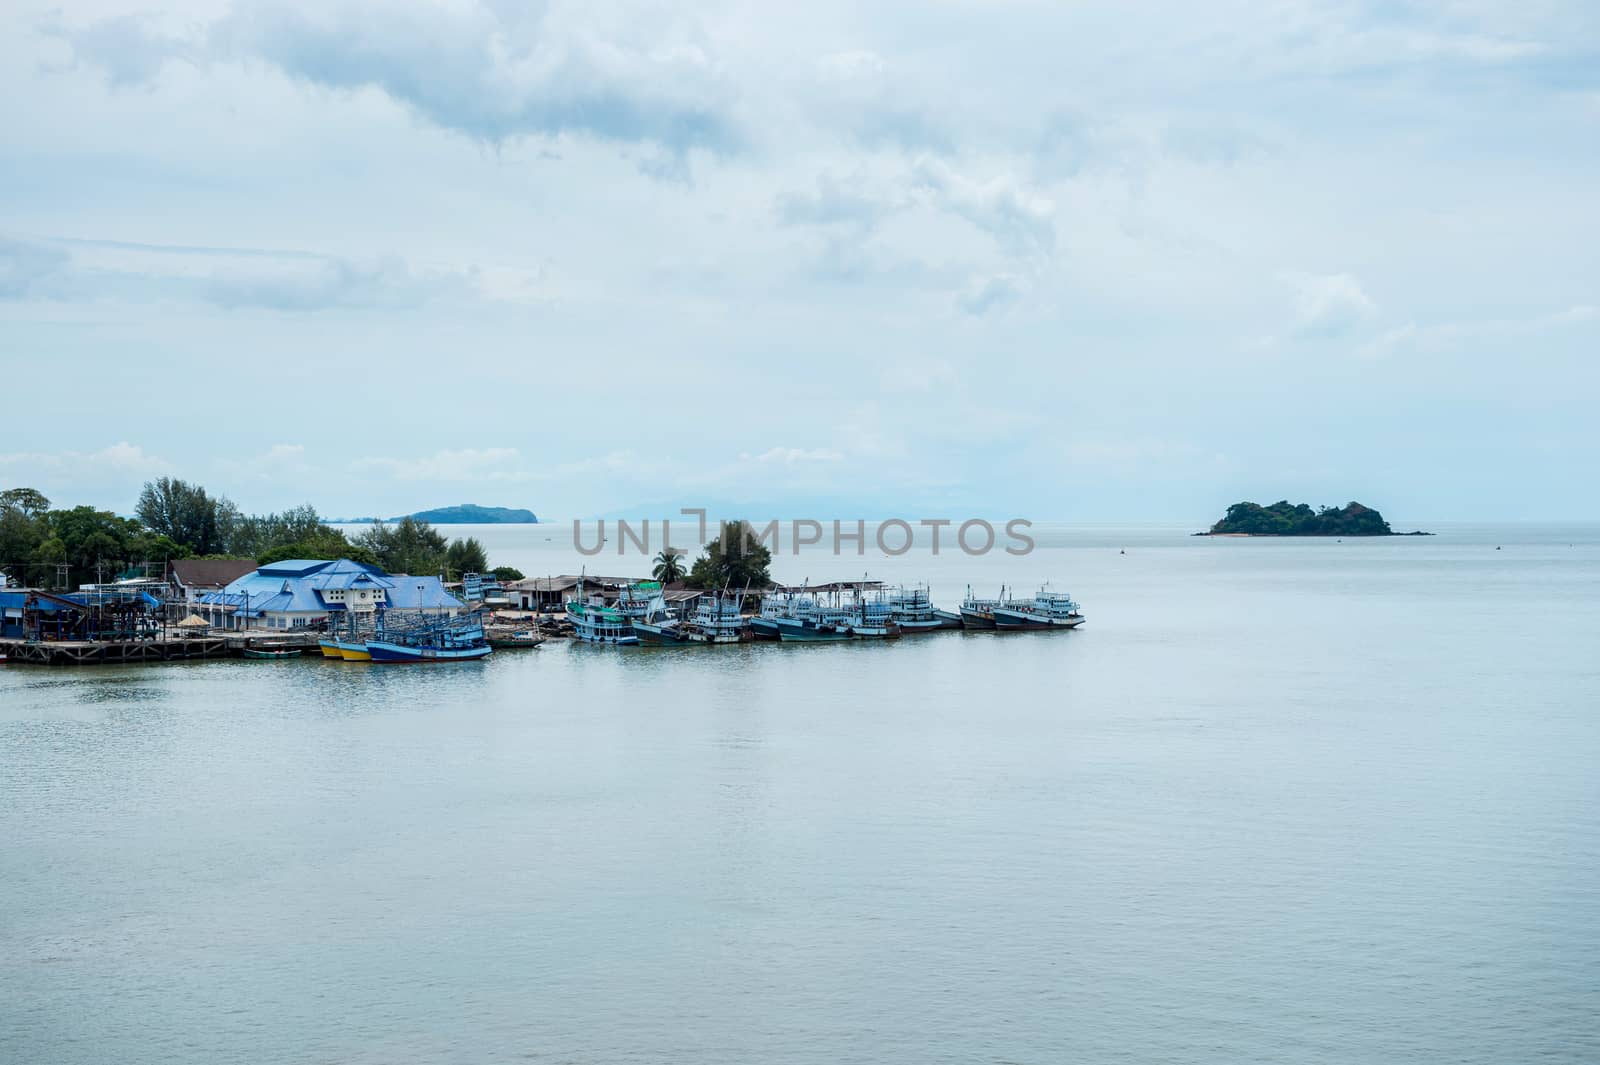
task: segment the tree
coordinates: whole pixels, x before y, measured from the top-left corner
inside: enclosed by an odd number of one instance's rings
[[[494,567],[490,572],[497,581],[504,582],[519,581],[524,579],[524,573],[515,567],[502,565]]]
[[[683,553],[666,547],[654,559],[653,577],[664,584],[667,584],[682,580],[687,574],[682,564]]]
[[[40,518],[50,509],[50,500],[37,490],[30,488],[14,488],[0,492],[0,512],[16,510],[26,517],[33,518]]]
[[[377,565],[392,573],[411,574],[435,574],[446,565],[447,539],[426,523],[407,517],[392,525],[377,521],[355,540],[355,545],[367,549],[375,557]]]
[[[46,511],[37,509],[40,500],[48,509],[48,500],[32,489],[14,489],[0,494],[0,571],[6,572],[11,578],[24,584],[38,582],[29,564],[36,561],[36,552],[49,531],[43,516]]]
[[[222,498],[212,499],[202,487],[174,478],[162,477],[143,485],[136,510],[139,520],[152,531],[183,545],[199,555],[209,555],[223,550],[230,530],[225,527],[237,512],[231,503]]]
[[[475,538],[470,537],[464,540],[458,539],[451,542],[446,552],[446,567],[451,577],[459,577],[466,573],[483,573],[489,569],[486,552],[481,543]]]
[[[341,531],[324,525],[302,539],[269,545],[266,549],[255,554],[257,561],[263,565],[287,559],[332,560],[344,558],[370,565],[381,565],[376,555],[369,549],[359,544],[352,544]]]
[[[67,583],[68,587],[105,577],[109,579],[131,562],[142,561],[138,556],[147,542],[144,531],[137,522],[86,506],[52,511],[45,518],[49,534],[35,552],[35,561],[46,564],[65,563],[71,567]]]
[[[719,535],[706,545],[705,552],[693,565],[686,583],[699,588],[720,588],[765,587],[771,583],[769,570],[771,559],[770,549],[755,539],[753,529],[747,521],[722,522]]]

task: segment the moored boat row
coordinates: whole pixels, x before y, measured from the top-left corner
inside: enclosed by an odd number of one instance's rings
[[[614,605],[600,593],[584,597],[581,580],[577,597],[565,603],[565,617],[575,639],[583,642],[623,646],[643,644],[728,644],[751,640],[777,640],[802,643],[895,638],[904,635],[954,629],[1005,630],[1073,629],[1085,621],[1071,597],[1044,587],[1033,598],[1011,598],[1003,588],[998,599],[982,599],[968,592],[959,612],[936,608],[927,584],[884,589],[875,582],[864,581],[778,589],[763,594],[756,612],[747,616],[741,611],[746,594],[728,588],[701,596],[691,613],[679,618],[666,604],[658,581],[634,582],[618,590]]]

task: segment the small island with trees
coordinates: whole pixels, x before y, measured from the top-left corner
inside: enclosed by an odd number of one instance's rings
[[[1193,534],[1199,536],[1352,536],[1433,535],[1420,531],[1403,534],[1396,534],[1378,511],[1353,500],[1342,508],[1329,506],[1314,509],[1306,503],[1290,504],[1286,499],[1266,506],[1251,502],[1239,502],[1229,507],[1224,517],[1205,532]]]

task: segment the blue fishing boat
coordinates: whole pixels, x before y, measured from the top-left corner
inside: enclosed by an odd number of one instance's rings
[[[803,588],[799,590],[789,589],[772,591],[763,596],[759,611],[748,623],[748,629],[753,639],[764,640],[779,639],[785,625],[798,626],[801,619],[813,615],[817,609],[815,599]]]
[[[473,660],[484,658],[493,652],[478,616],[439,616],[412,621],[402,628],[386,623],[384,615],[380,612],[376,633],[364,643],[366,650],[373,663],[430,663]]]

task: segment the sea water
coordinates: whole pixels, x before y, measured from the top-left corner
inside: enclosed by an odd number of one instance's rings
[[[778,554],[778,578],[928,580],[940,605],[1051,580],[1081,601],[1089,624],[1073,633],[939,633],[875,643],[624,649],[553,643],[471,664],[416,668],[307,660],[66,669],[0,667],[0,1062],[420,1062],[1592,1062],[1600,1059],[1600,526],[1440,526],[1436,537],[1371,540],[1190,539],[1181,528],[1038,527],[1032,555],[880,554]],[[574,553],[570,526],[454,528],[527,573],[641,573],[646,560]]]

